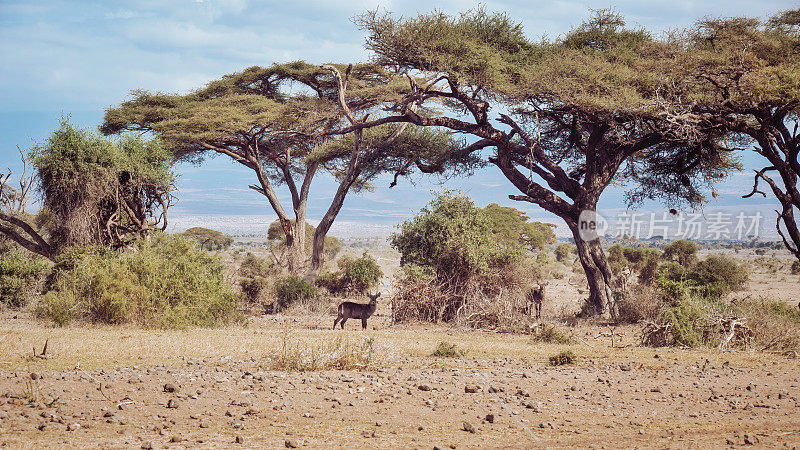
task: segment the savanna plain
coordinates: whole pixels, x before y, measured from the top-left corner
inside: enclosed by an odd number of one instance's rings
[[[338,299],[328,298],[329,308],[296,307],[277,315],[251,310],[244,324],[182,330],[153,330],[130,326],[99,326],[78,324],[55,328],[23,310],[4,310],[0,324],[0,446],[14,448],[72,447],[76,448],[293,447],[373,448],[567,447],[620,448],[796,447],[800,442],[800,370],[796,353],[755,349],[655,348],[641,345],[642,324],[615,325],[599,320],[567,320],[579,307],[584,289],[567,270],[550,280],[541,320],[570,338],[562,342],[533,339],[532,333],[511,333],[427,323],[391,324],[391,276],[396,255],[377,249],[385,273],[381,288],[384,298],[366,330],[354,319],[344,329],[331,330]],[[800,285],[788,269],[791,258],[777,250],[778,269],[755,263],[766,259],[742,251],[737,257],[751,262],[754,269],[746,289],[733,295],[734,300],[768,295],[797,307]],[[550,356],[569,351],[573,364],[553,365]]]

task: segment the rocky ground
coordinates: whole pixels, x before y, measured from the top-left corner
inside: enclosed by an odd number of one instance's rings
[[[0,370],[0,446],[15,448],[70,447],[90,448],[293,447],[463,448],[468,447],[654,447],[699,448],[749,445],[792,448],[800,445],[800,374],[797,359],[767,354],[697,350],[611,348],[587,333],[583,343],[567,347],[582,356],[574,366],[550,367],[543,354],[520,354],[515,347],[508,347],[509,357],[479,355],[449,358],[401,354],[379,369],[364,371],[287,372],[266,370],[261,358],[238,359],[227,356],[184,358],[163,364],[128,365],[98,369],[50,369],[51,363]],[[468,345],[501,345],[504,335],[485,335]],[[425,329],[458,340],[451,331]]]

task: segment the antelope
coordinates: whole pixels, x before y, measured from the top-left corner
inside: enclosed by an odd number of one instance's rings
[[[347,301],[340,303],[338,307],[338,315],[333,324],[333,328],[334,330],[341,319],[341,329],[344,329],[345,323],[349,318],[361,319],[362,325],[362,329],[366,329],[367,325],[367,319],[374,314],[377,306],[377,298],[381,295],[380,291],[376,294],[367,294],[370,299],[370,303],[363,304]]]
[[[537,320],[541,318],[541,308],[545,293],[546,282],[541,282],[535,287],[530,287],[526,294],[527,308],[530,313],[531,304],[535,310],[535,316]]]

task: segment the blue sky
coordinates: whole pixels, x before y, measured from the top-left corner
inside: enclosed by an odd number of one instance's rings
[[[369,55],[362,47],[364,36],[350,21],[354,15],[377,7],[406,15],[438,9],[452,14],[478,5],[471,1],[392,1],[370,0],[342,1],[302,0],[292,1],[202,0],[70,1],[44,0],[34,1],[0,1],[0,168],[19,170],[17,146],[26,149],[56,128],[60,114],[71,114],[74,124],[93,129],[100,123],[104,109],[124,101],[132,89],[185,93],[225,74],[251,66],[302,59],[312,62],[348,62],[368,60]],[[523,23],[530,38],[559,35],[587,18],[593,9],[613,7],[627,18],[629,25],[640,25],[657,32],[687,26],[703,16],[765,16],[797,5],[787,1],[691,1],[649,2],[627,1],[516,1],[481,2],[491,11],[505,11]],[[197,167],[180,165],[179,202],[172,210],[172,216],[273,215],[263,198],[245,187],[254,181],[252,173],[220,157]],[[378,180],[375,191],[349,197],[339,218],[343,224],[367,223],[387,226],[409,217],[430,199],[430,191],[439,188],[438,180],[419,179],[415,186],[405,182],[390,191],[387,180]],[[491,202],[517,207],[538,220],[560,222],[534,205],[507,200],[507,195],[516,192],[494,167],[468,178],[449,180],[444,187],[463,190],[481,205]],[[752,174],[741,172],[720,187],[721,196],[707,207],[764,211],[771,215],[772,199],[743,201],[739,197],[751,186]],[[319,176],[311,191],[309,217],[313,222],[322,215],[335,188],[331,180]],[[624,209],[620,187],[606,191],[600,203],[610,216]],[[748,154],[744,164],[755,168],[757,160]],[[658,209],[656,204],[644,208]]]

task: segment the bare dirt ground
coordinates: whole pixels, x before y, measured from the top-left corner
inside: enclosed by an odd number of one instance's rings
[[[370,330],[360,331],[360,324],[349,323],[345,332],[328,330],[333,317],[323,316],[253,318],[248,326],[210,330],[150,331],[133,328],[78,326],[58,329],[46,327],[24,314],[5,311],[0,321],[0,446],[15,448],[68,447],[92,448],[275,447],[292,446],[350,448],[582,447],[701,448],[752,444],[763,447],[800,446],[800,371],[798,360],[779,355],[735,351],[654,349],[635,347],[637,327],[615,328],[613,348],[610,327],[583,325],[575,329],[578,345],[533,344],[527,336],[463,330],[427,325],[388,326],[386,316],[370,319]],[[372,337],[380,356],[380,368],[362,371],[286,372],[269,370],[269,356],[277,352],[288,333],[292,340],[312,345],[341,336],[356,341]],[[440,341],[458,344],[466,358],[435,358],[429,355]],[[568,348],[580,357],[574,366],[549,367],[548,357]],[[32,358],[33,346],[39,351],[47,338],[49,359]]]

